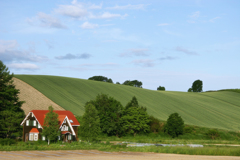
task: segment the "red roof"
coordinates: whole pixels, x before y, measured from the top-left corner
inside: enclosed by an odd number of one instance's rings
[[[36,128],[32,128],[30,131],[30,133],[39,133],[38,129]]]
[[[72,134],[68,131],[62,131],[61,134],[65,134],[69,133]]]
[[[52,111],[56,113],[59,115],[60,126],[67,115],[68,119],[73,121],[74,122],[70,124],[73,126],[75,125],[79,126],[80,125],[79,123],[71,111],[55,110]],[[45,115],[50,111],[48,110],[31,110],[33,111],[29,111],[33,113],[40,124],[42,126],[43,126]]]

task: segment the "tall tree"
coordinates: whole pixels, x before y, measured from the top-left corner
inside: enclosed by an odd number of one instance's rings
[[[24,112],[21,108],[21,107],[24,102],[25,101],[20,101],[18,95],[20,93],[18,89],[15,88],[12,78],[13,78],[13,72],[11,75],[7,67],[4,65],[2,61],[0,61],[0,123],[1,121],[0,128],[0,137],[2,138],[6,138],[10,136],[14,133],[18,133],[21,129],[20,124],[22,120],[23,120],[25,116]],[[11,117],[13,118],[15,116],[13,124],[16,124],[14,125],[8,126],[8,124],[7,120]]]
[[[107,96],[109,95],[103,94],[101,94],[97,96],[95,100],[92,100],[89,102],[86,103],[90,103],[94,105],[98,111],[98,114],[100,119],[100,123],[101,131],[109,135],[114,135],[118,136],[119,134],[118,132],[121,126],[120,125],[119,121],[122,114],[123,107],[121,103],[112,97]]]
[[[53,107],[51,106],[49,106],[49,112],[47,113],[45,118],[44,119],[44,123],[43,127],[42,134],[43,135],[48,139],[48,145],[50,144],[50,140],[56,140],[59,135],[60,135],[59,131],[58,114],[54,112],[53,111]]]
[[[156,89],[159,90],[165,91],[165,87],[161,86],[160,86]]]
[[[112,79],[110,78],[109,78],[102,76],[94,76],[87,79],[89,80],[102,81],[104,82],[113,83]]]
[[[124,133],[133,134],[134,136],[138,133],[142,132],[144,133],[149,132],[150,126],[149,128],[149,124],[150,120],[145,107],[140,107],[138,104],[138,102],[135,96],[134,96],[131,101],[127,104],[124,110],[123,115],[120,120],[121,126],[122,127],[121,130],[124,135]]]
[[[192,91],[195,92],[202,92],[203,84],[204,83],[200,80],[197,80],[193,82],[192,87]]]
[[[90,103],[89,103],[85,105],[85,112],[81,119],[82,122],[80,128],[80,136],[84,139],[88,141],[88,142],[93,140],[97,140],[98,137],[101,131],[100,126],[100,119],[98,115],[97,108],[96,110],[95,106]]]

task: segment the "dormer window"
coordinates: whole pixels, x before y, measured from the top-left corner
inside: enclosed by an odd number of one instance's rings
[[[26,126],[29,126],[29,120],[26,120]]]
[[[74,123],[72,122],[74,121],[70,120],[71,123]]]

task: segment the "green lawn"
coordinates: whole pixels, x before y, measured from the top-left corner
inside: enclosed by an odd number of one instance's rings
[[[187,124],[211,128],[216,128],[236,131],[240,131],[240,93],[229,91],[196,93],[180,92],[166,91],[156,91],[133,87],[115,84],[73,78],[53,76],[31,75],[15,75],[15,77],[26,82],[38,90],[50,99],[62,107],[73,112],[76,115],[82,115],[84,112],[84,104],[88,101],[95,98],[97,94],[104,93],[109,95],[121,102],[125,106],[129,100],[130,101],[133,96],[136,96],[140,105],[147,107],[148,113],[164,121],[166,121],[168,117],[171,113],[178,112],[186,123]]]

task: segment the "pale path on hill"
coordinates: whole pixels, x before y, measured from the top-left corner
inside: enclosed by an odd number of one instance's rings
[[[34,88],[30,85],[14,77],[13,78],[14,82],[13,83],[15,86],[15,88],[20,90],[19,98],[21,101],[25,101],[25,102],[22,106],[22,108],[26,115],[29,111],[34,110],[48,110],[48,107],[51,106],[55,109],[53,110],[66,110],[64,109],[52,101],[40,92]]]
[[[6,159],[10,160],[21,159],[27,159],[31,160],[38,159],[47,160],[45,159],[52,160],[57,160],[61,159],[70,160],[80,159],[89,160],[143,160],[240,160],[240,157],[232,156],[216,156],[194,155],[184,155],[176,154],[154,153],[132,152],[108,152],[93,150],[59,150],[57,151],[5,151],[1,151],[0,154],[0,159]]]

